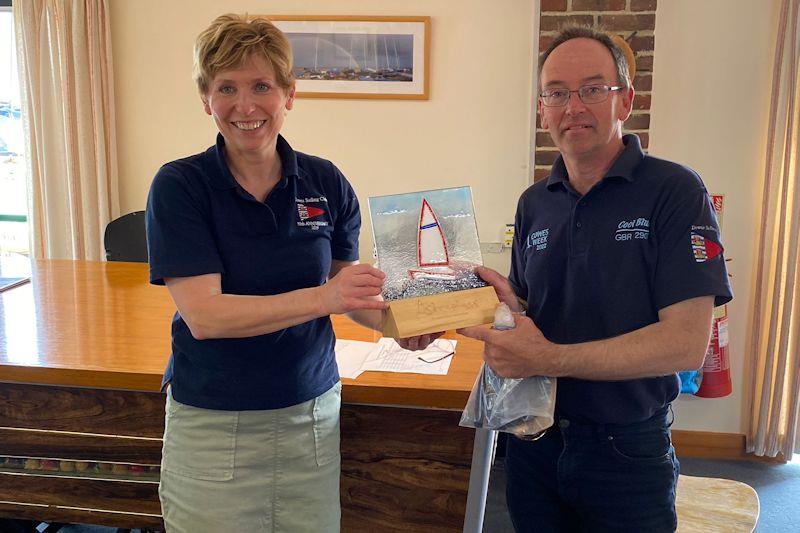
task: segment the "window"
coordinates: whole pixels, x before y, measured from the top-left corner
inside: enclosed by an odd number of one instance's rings
[[[10,2],[0,2],[0,260],[2,260],[2,274],[6,276],[7,265],[19,261],[26,263],[29,253],[27,168],[25,160],[25,146],[21,110],[21,104],[13,20]]]

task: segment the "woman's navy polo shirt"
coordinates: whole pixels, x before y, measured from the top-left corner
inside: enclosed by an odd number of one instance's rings
[[[574,344],[618,336],[657,322],[659,309],[698,296],[715,295],[715,305],[722,305],[733,298],[720,243],[719,228],[711,202],[699,175],[684,166],[645,155],[635,134],[624,136],[625,149],[602,180],[582,197],[569,183],[566,168],[560,156],[553,166],[551,176],[531,186],[523,193],[518,204],[510,280],[517,294],[528,302],[528,314],[550,341],[560,344]],[[678,397],[679,379],[675,375],[622,381],[592,381],[561,377],[558,382],[556,408],[564,417],[596,423],[630,423],[647,419]]]
[[[349,183],[332,162],[294,151],[281,135],[276,140],[284,175],[262,204],[237,184],[225,161],[223,136],[218,135],[216,145],[202,153],[166,164],[156,173],[148,199],[146,219],[151,284],[164,284],[164,278],[220,273],[223,293],[245,295],[274,295],[325,283],[333,260],[353,261],[358,259],[358,235],[361,221],[358,201]],[[330,319],[326,316],[268,334],[245,338],[196,340],[178,312],[172,322],[172,355],[163,382],[170,382],[174,398],[181,403],[209,409],[232,410],[275,409],[297,404],[319,396],[339,380],[334,354],[334,336]]]

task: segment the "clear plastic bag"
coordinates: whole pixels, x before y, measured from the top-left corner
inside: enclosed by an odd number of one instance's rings
[[[556,392],[556,378],[537,376],[521,379],[499,377],[488,365],[484,364],[471,392],[460,421],[459,426],[495,430],[510,433],[521,438],[535,438],[553,424]],[[505,304],[501,303],[495,315],[495,329],[512,329],[514,322],[511,312]]]

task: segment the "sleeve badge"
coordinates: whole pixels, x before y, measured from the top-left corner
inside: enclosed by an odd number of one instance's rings
[[[723,249],[720,244],[697,233],[691,233],[691,245],[695,261],[701,263],[713,259],[722,253]]]

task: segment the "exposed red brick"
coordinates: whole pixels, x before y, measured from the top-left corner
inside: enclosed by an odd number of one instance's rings
[[[635,76],[634,83],[634,87],[636,91],[652,91],[652,74],[639,74]]]
[[[636,58],[636,63],[637,71],[641,72],[642,71],[648,71],[652,72],[653,68],[653,55],[645,56],[638,56],[638,54]]]
[[[536,150],[535,157],[535,163],[538,167],[538,165],[549,166],[553,164],[560,153],[556,150]]]
[[[631,115],[628,119],[624,124],[624,128],[627,130],[648,130],[650,123],[650,117],[649,113],[645,114]]]
[[[567,0],[541,0],[541,12],[555,12],[566,11],[567,7]]]
[[[608,31],[615,31],[654,30],[655,26],[655,14],[640,14],[636,15],[598,15],[598,25]]]
[[[537,131],[535,139],[535,145],[537,148],[546,147],[554,147],[552,139],[548,132]]]
[[[535,168],[534,171],[534,182],[537,182],[549,176],[550,172],[550,168]]]
[[[631,48],[635,52],[650,51],[654,51],[655,41],[654,36],[639,36],[637,35],[627,41]]]
[[[541,118],[539,114],[537,112],[536,115],[536,125],[537,129],[541,129]],[[538,93],[538,89],[534,88],[534,89],[537,95]]]
[[[573,0],[572,5],[572,11],[624,11],[626,7],[626,0]]]
[[[641,145],[644,149],[648,148],[649,144],[649,133],[645,132],[639,132],[637,134],[640,139]]]
[[[656,11],[657,7],[657,0],[631,0],[630,11]]]
[[[539,40],[539,52],[540,54],[545,51],[554,40],[553,36],[540,35]]]
[[[556,31],[567,25],[586,25],[590,26],[594,24],[594,17],[591,15],[542,15],[540,21],[540,31]]]
[[[651,103],[651,97],[648,93],[648,95],[636,94],[634,100],[633,105],[633,109],[638,110],[649,110]]]

